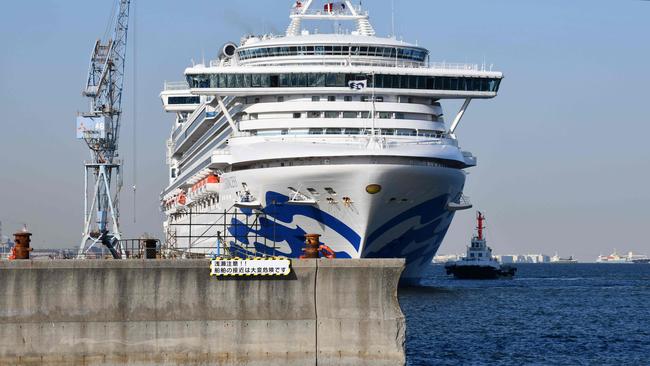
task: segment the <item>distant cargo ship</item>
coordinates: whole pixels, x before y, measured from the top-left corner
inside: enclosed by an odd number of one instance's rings
[[[627,256],[621,256],[617,254],[616,250],[611,254],[606,256],[600,255],[597,259],[596,263],[650,263],[650,258],[645,255],[634,254],[632,251],[628,252]]]
[[[578,263],[578,261],[571,256],[567,257],[569,258],[564,258],[560,257],[557,253],[551,258],[550,262],[552,263],[561,264],[571,264]]]

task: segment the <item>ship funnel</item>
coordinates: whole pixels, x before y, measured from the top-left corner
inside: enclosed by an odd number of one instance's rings
[[[237,48],[236,44],[232,42],[228,42],[223,45],[221,50],[219,56],[220,59],[229,58],[233,57]]]

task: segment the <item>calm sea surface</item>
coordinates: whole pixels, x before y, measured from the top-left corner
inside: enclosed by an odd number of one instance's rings
[[[421,287],[403,288],[399,290],[399,300],[407,320],[407,337],[406,348],[408,365],[650,365],[650,264],[519,264],[517,275],[513,280],[457,280],[447,277],[441,265],[432,265]]]

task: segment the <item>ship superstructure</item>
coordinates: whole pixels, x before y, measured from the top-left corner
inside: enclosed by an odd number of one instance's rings
[[[472,207],[462,196],[467,168],[476,165],[476,157],[460,148],[454,132],[471,100],[495,98],[503,74],[468,64],[432,63],[427,49],[392,38],[377,37],[366,12],[346,1],[317,7],[308,1],[295,3],[286,35],[245,36],[239,44],[228,43],[222,48],[219,59],[185,69],[186,82],[167,83],[161,97],[166,111],[175,113],[176,119],[167,147],[170,180],[162,195],[168,248],[184,252],[241,255],[273,255],[300,256],[305,233],[321,234],[321,241],[333,249],[338,257],[401,257],[407,260],[404,280],[418,280],[422,268],[428,265],[443,239],[455,211]],[[303,27],[310,20],[352,21],[357,29],[350,33],[317,34]],[[443,99],[463,99],[463,106],[449,125],[445,123],[441,103]]]

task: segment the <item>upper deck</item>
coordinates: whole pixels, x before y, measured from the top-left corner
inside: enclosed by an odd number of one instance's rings
[[[368,94],[376,92],[436,98],[491,98],[496,96],[503,73],[472,64],[431,63],[428,49],[390,37],[377,37],[368,20],[368,15],[352,5],[350,1],[326,4],[324,10],[311,9],[312,1],[297,2],[290,16],[291,23],[284,36],[265,35],[244,37],[239,45],[227,43],[218,59],[206,65],[201,64],[185,69],[185,75],[192,94],[230,96],[330,93],[346,93],[361,80],[364,90],[356,90],[362,94]],[[328,34],[318,34],[302,28],[302,21],[311,19],[339,21],[352,20],[357,22],[357,29],[349,34],[334,33]]]

